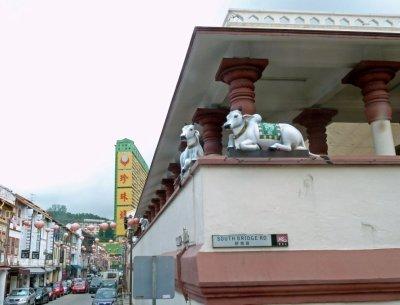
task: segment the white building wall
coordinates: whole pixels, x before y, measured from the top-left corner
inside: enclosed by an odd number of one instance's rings
[[[168,252],[176,251],[175,237],[182,235],[182,228],[188,228],[191,243],[203,244],[201,251],[243,251],[245,249],[212,249],[211,238],[212,234],[256,233],[287,233],[289,237],[289,248],[250,248],[245,251],[277,251],[334,249],[338,250],[396,248],[400,248],[400,235],[397,230],[400,219],[400,189],[397,184],[400,179],[400,169],[395,166],[290,166],[269,167],[259,166],[201,166],[184,186],[162,214],[158,215],[157,219],[134,248],[134,255],[158,255]],[[174,300],[163,300],[157,301],[160,305],[179,304],[186,304],[182,296],[178,293]],[[136,300],[136,305],[149,305],[152,301],[144,300]],[[378,304],[400,304],[400,302],[381,302]],[[199,304],[191,300],[191,304]]]
[[[399,166],[284,166],[278,167],[232,166],[208,167],[204,166],[200,170],[204,176],[204,245],[201,251],[216,251],[211,244],[211,235],[216,234],[251,233],[287,233],[289,237],[289,248],[272,248],[267,250],[318,250],[333,249],[338,250],[396,248],[400,248],[400,235],[397,227],[400,222],[400,190],[398,183],[400,176]]]
[[[182,235],[183,227],[187,229],[192,242],[199,244],[204,243],[203,236],[202,201],[201,175],[195,175],[185,186],[164,212],[158,216],[156,223],[149,230],[146,234],[134,248],[134,255],[157,255],[163,253],[174,251],[177,249],[175,237]]]
[[[177,250],[175,237],[182,235],[183,227],[187,229],[192,241],[198,244],[203,243],[203,233],[202,204],[202,179],[201,175],[195,175],[185,186],[164,212],[160,214],[155,224],[149,230],[146,234],[134,248],[133,256],[140,255],[156,255]],[[189,304],[195,305],[200,303],[195,302],[191,299],[190,303],[186,303],[184,297],[176,291],[174,300],[157,300],[157,304],[164,305]],[[135,300],[135,305],[147,305],[151,304],[151,300]]]

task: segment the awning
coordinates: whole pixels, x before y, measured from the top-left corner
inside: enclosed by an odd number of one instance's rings
[[[9,274],[12,276],[24,275],[28,275],[30,272],[28,268],[18,267],[14,266],[10,266]]]
[[[54,268],[50,267],[45,267],[45,271],[46,273],[53,272]]]
[[[45,272],[46,271],[42,268],[38,267],[33,267],[29,268],[26,269],[29,269],[31,275],[32,274],[44,274]]]

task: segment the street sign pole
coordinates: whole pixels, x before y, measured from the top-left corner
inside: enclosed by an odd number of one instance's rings
[[[136,299],[143,299],[152,300],[152,305],[157,305],[157,299],[173,299],[175,295],[175,263],[172,256],[134,256],[134,263],[135,267],[133,276],[134,280],[133,295]]]
[[[152,305],[156,305],[156,300],[157,294],[156,296],[157,289],[156,285],[157,277],[157,271],[156,260],[156,256],[152,256],[152,293],[153,297],[152,301]]]

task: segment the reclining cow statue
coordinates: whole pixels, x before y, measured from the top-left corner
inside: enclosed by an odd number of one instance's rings
[[[182,133],[180,134],[181,140],[186,140],[187,144],[185,150],[181,153],[180,157],[181,175],[188,171],[192,163],[200,157],[204,156],[204,152],[202,147],[200,143],[200,138],[199,131],[195,129],[194,124],[185,125],[182,129]]]
[[[267,150],[281,150],[285,151],[300,150],[308,150],[305,146],[303,137],[299,130],[290,124],[280,123],[268,123],[262,122],[261,116],[258,114],[250,115],[242,114],[240,110],[232,110],[227,116],[223,128],[232,130],[233,134],[230,135],[228,147],[234,147],[238,150],[246,151]]]

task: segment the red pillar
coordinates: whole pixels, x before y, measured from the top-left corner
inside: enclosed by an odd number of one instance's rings
[[[154,211],[154,214],[157,215],[160,210],[160,200],[157,198],[152,198],[151,201]]]
[[[222,81],[229,85],[229,90],[228,97],[230,104],[230,110],[241,109],[242,112],[246,114],[254,114],[256,110],[255,105],[255,88],[254,83],[261,78],[263,70],[265,69],[268,64],[268,59],[239,58],[224,58],[221,63],[216,75],[216,81]]]
[[[326,128],[330,122],[333,116],[337,115],[337,110],[332,109],[314,108],[308,108],[310,109],[305,109],[292,121],[305,127],[306,127],[309,143],[309,149],[311,153],[322,155],[328,155],[328,150]]]
[[[148,210],[143,214],[146,219],[150,222],[152,221],[151,212],[149,207]]]
[[[164,190],[158,190],[157,189],[156,194],[158,197],[160,208],[160,209],[165,205],[166,201],[166,191]]]
[[[149,208],[150,213],[151,221],[153,221],[156,215],[155,209],[156,209],[154,205],[155,204],[151,204],[150,203]]]
[[[389,94],[387,84],[391,79],[393,79],[396,73],[400,68],[400,62],[382,61],[362,61],[354,67],[342,80],[342,84],[351,84],[358,87],[362,90],[364,105],[365,103],[365,113],[369,123],[379,119],[386,119],[391,120],[392,116],[392,111],[389,99]]]
[[[400,62],[386,61],[360,61],[342,80],[342,84],[351,84],[360,88],[362,93],[365,109],[365,113],[367,120],[371,127],[374,142],[375,152],[379,155],[395,155],[395,152],[390,122],[392,118],[392,108],[389,101],[389,93],[387,85],[389,81],[393,79],[400,68]]]
[[[180,165],[177,163],[170,163],[168,167],[168,171],[170,171],[171,172],[173,176],[172,178],[175,179],[180,175],[180,170],[181,172]]]
[[[182,152],[186,149],[187,145],[187,142],[185,141],[181,141],[178,149],[179,149],[180,152]]]
[[[201,125],[203,129],[202,137],[204,142],[204,151],[205,155],[209,155],[213,154],[222,155],[222,126],[225,121],[226,117],[230,110],[223,108],[212,109],[204,108],[198,108],[195,113],[193,117],[193,121]]]
[[[166,194],[166,201],[168,201],[168,200],[171,196],[174,191],[174,180],[171,178],[166,178],[162,179],[162,185],[164,185]]]
[[[174,184],[174,189],[176,189],[179,185],[179,178],[181,169],[179,164],[177,163],[170,163],[168,167],[168,171],[169,171],[173,174]]]

